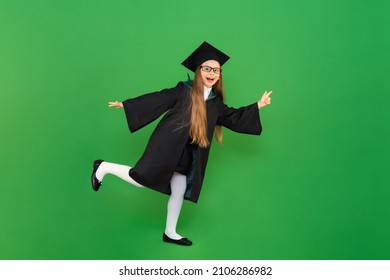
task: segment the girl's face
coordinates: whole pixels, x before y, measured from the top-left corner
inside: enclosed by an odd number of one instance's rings
[[[214,60],[210,60],[203,62],[201,66],[201,71],[200,71],[203,84],[208,88],[212,88],[214,84],[216,84],[219,79],[221,70],[219,62]]]

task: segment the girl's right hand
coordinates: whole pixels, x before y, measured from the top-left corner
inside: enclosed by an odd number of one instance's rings
[[[108,102],[110,108],[111,107],[116,107],[117,109],[119,108],[123,108],[123,103],[121,102],[116,101],[114,102]]]

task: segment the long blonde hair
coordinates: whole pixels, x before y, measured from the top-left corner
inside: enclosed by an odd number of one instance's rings
[[[206,104],[204,100],[204,87],[199,67],[195,72],[195,78],[194,76],[193,86],[191,90],[191,112],[190,135],[192,142],[190,143],[197,143],[200,147],[205,148],[210,145],[207,135],[207,121]],[[223,86],[222,77],[221,73],[219,79],[213,87],[213,92],[220,96],[224,100]],[[222,128],[220,125],[216,125],[215,130],[215,136],[218,142],[222,143]]]

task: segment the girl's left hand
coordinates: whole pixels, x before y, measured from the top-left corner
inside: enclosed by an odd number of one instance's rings
[[[263,95],[259,101],[258,102],[258,108],[261,108],[270,104],[271,102],[271,98],[269,97],[272,92],[272,91],[267,92],[266,90]]]

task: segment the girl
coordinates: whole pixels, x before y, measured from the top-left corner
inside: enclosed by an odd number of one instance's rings
[[[121,102],[109,102],[109,107],[123,108],[130,131],[134,132],[152,122],[166,112],[151,136],[142,156],[134,167],[125,166],[100,160],[94,162],[91,180],[93,189],[97,192],[105,175],[112,174],[138,187],[147,187],[170,196],[168,201],[166,226],[163,236],[163,241],[186,246],[190,246],[192,242],[175,231],[184,198],[196,203],[199,197],[206,168],[213,132],[218,142],[222,141],[221,125],[240,133],[260,135],[262,130],[258,109],[270,104],[271,100],[269,96],[272,92],[265,92],[258,102],[238,109],[227,107],[224,103],[222,72],[221,66],[228,60],[228,56],[204,41],[182,64],[195,73],[194,81],[179,82],[175,87],[157,92],[147,94]]]

